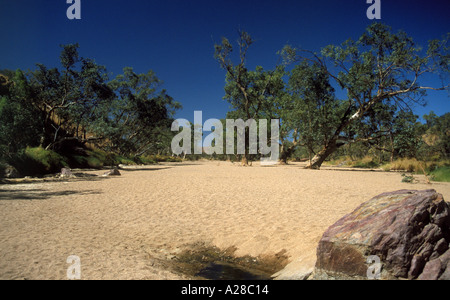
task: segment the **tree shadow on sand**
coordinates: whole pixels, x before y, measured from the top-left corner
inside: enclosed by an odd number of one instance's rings
[[[155,167],[148,167],[142,166],[144,167],[137,166],[139,167],[121,167],[117,169],[121,172],[123,171],[124,172],[143,171],[157,171],[162,170],[169,169],[173,168],[173,166]]]
[[[9,179],[0,179],[0,201],[11,200],[45,200],[54,197],[61,197],[73,195],[93,195],[102,193],[98,190],[84,190],[80,191],[74,190],[69,190],[53,192],[46,189],[35,188],[33,185],[37,185],[40,187],[43,185],[56,182],[68,182],[91,181],[98,181],[120,179],[120,176],[104,176],[95,174],[80,172],[74,172],[72,177],[63,178],[53,175],[43,178],[31,178]],[[174,166],[146,167],[140,167],[138,166],[133,168],[120,168],[120,172],[145,171],[158,171],[172,168]]]
[[[90,190],[81,191],[69,190],[53,192],[47,190],[39,189],[23,189],[25,190],[17,189],[0,189],[0,201],[7,200],[45,200],[49,199],[53,197],[60,197],[74,195],[93,195],[100,194],[100,191]]]

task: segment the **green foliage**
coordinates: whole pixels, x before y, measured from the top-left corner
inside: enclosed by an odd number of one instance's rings
[[[86,158],[86,163],[89,168],[100,168],[104,166],[104,162],[97,157],[94,156],[90,156]]]
[[[421,145],[422,140],[419,134],[418,126],[417,117],[410,112],[406,112],[400,111],[395,118],[393,122],[392,131],[393,137],[394,135],[393,146],[394,150],[398,157],[405,158],[413,158],[417,157],[417,153]]]
[[[221,68],[226,71],[226,76],[225,95],[223,99],[229,102],[233,110],[227,114],[227,118],[240,119],[246,120],[253,119],[281,119],[282,104],[286,102],[285,84],[283,78],[286,74],[283,66],[278,66],[272,70],[264,70],[262,66],[257,66],[254,71],[248,69],[246,65],[246,58],[248,49],[255,42],[246,31],[240,31],[237,46],[239,53],[239,59],[234,61],[232,58],[233,46],[226,37],[222,39],[222,44],[215,44],[215,57]],[[248,143],[246,143],[244,158],[244,163],[248,163],[249,155]],[[288,130],[282,129],[280,133],[282,142],[287,138]],[[249,132],[247,128],[245,134],[247,140],[249,137]]]
[[[29,83],[33,96],[34,106],[40,109],[43,113],[41,140],[39,144],[43,147],[59,150],[67,137],[81,139],[89,124],[96,120],[98,108],[108,105],[113,93],[106,84],[108,78],[105,67],[97,65],[93,60],[80,57],[78,53],[78,44],[62,45],[60,60],[62,69],[55,68],[49,69],[41,64],[37,64],[37,70],[29,74]]]
[[[366,157],[361,160],[359,160],[353,163],[353,167],[358,168],[365,168],[372,169],[380,167],[380,163],[376,161],[373,157]]]
[[[80,56],[78,52],[79,44],[62,45],[60,58],[61,68],[50,68],[37,63],[37,70],[25,74],[19,70],[15,72],[4,70],[0,72],[0,161],[12,161],[18,165],[24,174],[38,174],[55,171],[67,161],[71,166],[96,168],[120,164],[134,164],[134,157],[149,153],[170,153],[170,144],[173,134],[170,130],[173,113],[182,106],[173,100],[162,87],[162,83],[152,71],[145,74],[135,74],[131,68],[125,68],[123,74],[110,81],[105,67],[96,64],[94,60]],[[87,142],[96,144],[96,150],[84,151]],[[54,157],[55,153],[61,153],[60,157]],[[73,149],[82,149],[81,153]]]
[[[147,165],[152,165],[157,163],[156,161],[151,158],[153,157],[147,156],[141,156],[137,158],[138,162],[137,162],[138,164]]]
[[[55,152],[50,150],[46,150],[40,147],[27,147],[26,149],[19,151],[19,153],[8,162],[15,167],[19,172],[25,176],[31,176],[42,175],[50,173],[56,173],[60,171],[64,167],[68,167],[67,160],[62,156]]]
[[[55,166],[58,168],[62,167],[67,166],[62,156],[55,152],[50,150],[46,150],[40,147],[33,148],[27,147],[25,151],[25,155],[32,159],[41,164],[49,171],[55,167]]]
[[[0,162],[0,179],[3,178],[6,168],[7,167],[5,163],[1,161]]]
[[[170,144],[172,134],[170,130],[170,126],[173,120],[172,117],[175,111],[182,106],[173,100],[161,86],[162,83],[151,70],[145,74],[136,74],[132,68],[124,68],[124,74],[118,76],[113,80],[108,83],[108,88],[114,92],[114,97],[107,106],[103,106],[98,112],[98,117],[88,126],[91,131],[102,137],[109,142],[103,146],[106,150],[128,155],[128,154],[141,155],[160,146],[167,148]]]
[[[444,182],[450,182],[450,167],[449,165],[445,165],[447,166],[438,167],[433,170],[430,174],[431,178],[433,181]]]
[[[78,44],[62,46],[60,60],[62,68],[49,69],[41,63],[37,65],[38,69],[30,74],[29,83],[30,89],[34,94],[33,99],[35,107],[40,108],[44,117],[38,128],[42,128],[40,144],[47,149],[61,150],[66,142],[75,139],[81,142],[97,142],[97,147],[110,152],[115,152],[124,155],[140,155],[155,148],[161,148],[158,138],[164,142],[163,149],[170,145],[170,126],[174,112],[182,106],[176,102],[161,87],[162,83],[152,71],[142,74],[136,74],[131,67],[124,68],[124,74],[117,76],[114,80],[108,81],[106,68],[97,64],[91,59],[81,57],[78,52]],[[93,159],[90,164],[99,165],[99,162]],[[19,96],[23,99],[27,98],[27,94]]]
[[[182,159],[180,158],[168,156],[160,155],[149,155],[142,158],[145,159],[143,160],[158,162],[182,162]]]
[[[402,181],[404,183],[413,183],[415,179],[414,176],[410,175],[410,176],[405,175],[407,174],[402,174],[402,178],[403,176]]]
[[[39,126],[41,118],[41,114],[27,102],[18,98],[14,94],[11,96],[6,96],[0,97],[0,157],[10,158],[21,149],[25,148],[27,146],[38,146],[40,134]],[[22,83],[19,78],[23,75],[19,70],[17,73],[18,84]]]
[[[405,123],[407,131],[397,130],[393,127],[392,120],[401,111],[408,111],[413,104],[425,104],[424,98],[428,89],[442,89],[446,87],[428,87],[420,85],[419,81],[428,73],[436,73],[440,75],[448,73],[448,37],[440,41],[431,41],[426,55],[407,33],[401,32],[393,33],[389,26],[378,23],[373,23],[368,27],[363,35],[356,41],[350,39],[339,45],[330,45],[322,49],[321,53],[301,49],[297,49],[287,46],[283,49],[282,54],[287,63],[296,63],[298,67],[302,65],[319,66],[331,78],[335,81],[340,88],[347,93],[347,98],[342,104],[342,109],[337,123],[332,127],[328,139],[322,143],[324,147],[318,152],[313,160],[312,168],[319,168],[323,161],[345,144],[357,142],[365,142],[383,149],[388,141],[392,141],[397,131],[396,146],[390,148],[401,152],[401,156],[412,156],[420,146],[417,137],[406,116],[399,116]]]
[[[325,163],[328,165],[343,167],[365,168],[370,169],[380,168],[380,163],[376,158],[372,156],[367,155],[363,157],[355,160],[348,156],[342,156],[334,159],[327,162]]]
[[[420,171],[422,160],[438,162],[450,158],[450,113],[438,116],[432,112],[424,117],[426,124],[420,124],[409,109],[413,104],[424,104],[425,91],[433,87],[422,86],[418,83],[425,74],[434,73],[443,78],[449,74],[448,36],[441,41],[432,40],[425,52],[404,32],[393,32],[389,26],[373,22],[357,40],[348,40],[339,45],[329,45],[318,53],[288,46],[281,52],[286,62],[296,63],[290,70],[286,64],[267,71],[259,66],[252,70],[247,67],[247,51],[254,41],[247,32],[241,32],[237,43],[238,55],[232,56],[233,46],[225,37],[215,48],[215,57],[226,73],[225,98],[232,106],[229,118],[280,119],[281,159],[288,159],[291,155],[300,158],[308,157],[318,168],[326,158],[338,159],[341,155],[350,158],[349,165],[372,168],[387,160],[393,161],[386,168]],[[54,172],[64,165],[99,168],[110,165],[180,161],[170,156],[170,144],[174,133],[169,130],[176,110],[182,107],[163,88],[161,81],[152,70],[139,75],[129,67],[124,68],[122,74],[110,80],[106,68],[79,54],[79,44],[62,45],[59,68],[49,68],[39,63],[35,71],[26,73],[7,70],[0,71],[0,160],[13,164],[24,174]],[[333,87],[342,89],[346,94],[345,100],[336,98]],[[95,150],[87,150],[86,144],[94,145]],[[447,169],[437,171],[438,179]],[[192,155],[192,160],[202,157]],[[215,156],[224,159],[228,156]]]
[[[111,159],[111,156],[106,153],[106,152],[99,149],[95,149],[91,150],[87,150],[86,153],[87,153],[86,162],[87,163],[89,167],[95,168],[99,168],[104,166],[105,165],[114,165],[114,164]]]
[[[309,64],[304,62],[294,67],[290,74],[288,88],[291,96],[282,114],[284,121],[290,129],[294,131],[295,138],[299,139],[309,152],[309,156],[320,148],[329,140],[334,128],[338,125],[339,117],[342,113],[342,102],[336,99],[334,93],[334,89],[330,86],[329,76],[323,67],[317,64]]]
[[[422,127],[422,143],[421,147],[419,151],[422,157],[427,159],[432,158],[435,160],[446,159],[450,159],[450,113],[447,113],[441,116],[437,116],[432,110],[429,114],[423,117],[426,122]]]
[[[133,159],[118,155],[119,156],[116,156],[114,160],[117,165],[121,164],[126,165],[136,165],[136,163]]]
[[[79,155],[73,155],[69,157],[71,160],[70,165],[73,167],[81,168],[87,165],[87,159],[85,156]]]

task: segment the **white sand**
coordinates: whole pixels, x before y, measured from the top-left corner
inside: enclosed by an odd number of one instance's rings
[[[178,279],[183,277],[166,269],[163,260],[169,259],[190,244],[202,242],[222,248],[237,247],[236,255],[272,255],[285,249],[291,261],[313,262],[317,244],[324,231],[341,217],[355,209],[358,205],[383,192],[405,189],[435,189],[450,201],[450,183],[416,184],[402,183],[400,173],[319,170],[305,170],[296,165],[269,167],[239,167],[230,163],[202,162],[203,163],[167,164],[151,167],[147,170],[121,171],[122,176],[95,180],[7,185],[0,185],[0,279],[66,279],[67,257],[75,254],[81,258],[81,279]]]

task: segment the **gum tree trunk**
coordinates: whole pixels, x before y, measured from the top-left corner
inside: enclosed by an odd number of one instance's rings
[[[285,165],[287,164],[287,160],[292,154],[295,151],[296,145],[293,145],[289,147],[285,147],[283,144],[281,147],[279,163]]]
[[[311,159],[310,164],[305,168],[310,169],[314,169],[319,170],[324,161],[333,153],[338,149],[346,143],[340,143],[337,138],[333,138],[328,144]]]

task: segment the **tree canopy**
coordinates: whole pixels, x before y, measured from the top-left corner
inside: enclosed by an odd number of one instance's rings
[[[170,127],[175,111],[182,107],[162,87],[162,83],[152,71],[142,74],[136,74],[130,66],[123,69],[123,73],[110,81],[106,67],[97,64],[93,59],[81,57],[78,51],[79,44],[61,45],[60,68],[50,68],[42,64],[36,64],[37,69],[26,73],[20,70],[14,71],[3,70],[0,79],[0,152],[5,161],[11,159],[23,149],[27,147],[37,147],[62,153],[67,152],[71,148],[89,145],[95,148],[132,157],[153,153],[162,149],[169,153],[171,132]]]
[[[393,33],[389,26],[379,23],[374,23],[367,28],[365,33],[356,41],[350,39],[339,45],[328,45],[319,53],[287,46],[283,49],[282,53],[287,63],[316,65],[332,79],[336,82],[339,87],[347,92],[347,99],[344,99],[344,108],[323,147],[311,161],[310,168],[319,168],[324,161],[340,147],[350,142],[370,139],[384,131],[379,125],[369,136],[348,129],[363,128],[363,124],[375,126],[381,112],[387,113],[392,107],[395,112],[399,110],[410,110],[413,104],[426,104],[425,98],[427,90],[445,90],[449,88],[448,82],[436,87],[424,86],[418,82],[427,74],[437,74],[443,79],[448,78],[450,58],[448,43],[448,36],[442,40],[431,40],[425,54],[420,47],[404,32]]]
[[[254,39],[247,32],[239,31],[239,38],[235,47],[228,39],[223,38],[221,44],[215,44],[215,58],[226,72],[225,99],[231,104],[233,111],[229,112],[230,117],[247,119],[268,118],[279,118],[281,126],[281,160],[285,162],[287,158],[293,154],[298,147],[306,147],[310,160],[309,168],[318,169],[326,159],[340,148],[353,143],[362,143],[391,154],[391,160],[395,156],[410,156],[420,148],[421,140],[418,131],[414,128],[418,118],[411,113],[413,105],[426,105],[426,90],[444,91],[449,89],[448,81],[450,57],[448,42],[449,35],[441,40],[431,40],[425,52],[409,35],[401,31],[394,33],[389,26],[379,23],[372,23],[357,41],[350,39],[339,45],[331,45],[324,47],[319,53],[286,45],[280,52],[285,65],[278,65],[272,70],[265,70],[259,66],[253,71],[248,69],[246,62],[248,50],[254,43]],[[430,74],[441,78],[442,86],[426,86],[420,84],[421,79]],[[342,89],[348,95],[343,100],[335,96],[335,89]],[[238,49],[238,55],[232,55],[234,49]]]

